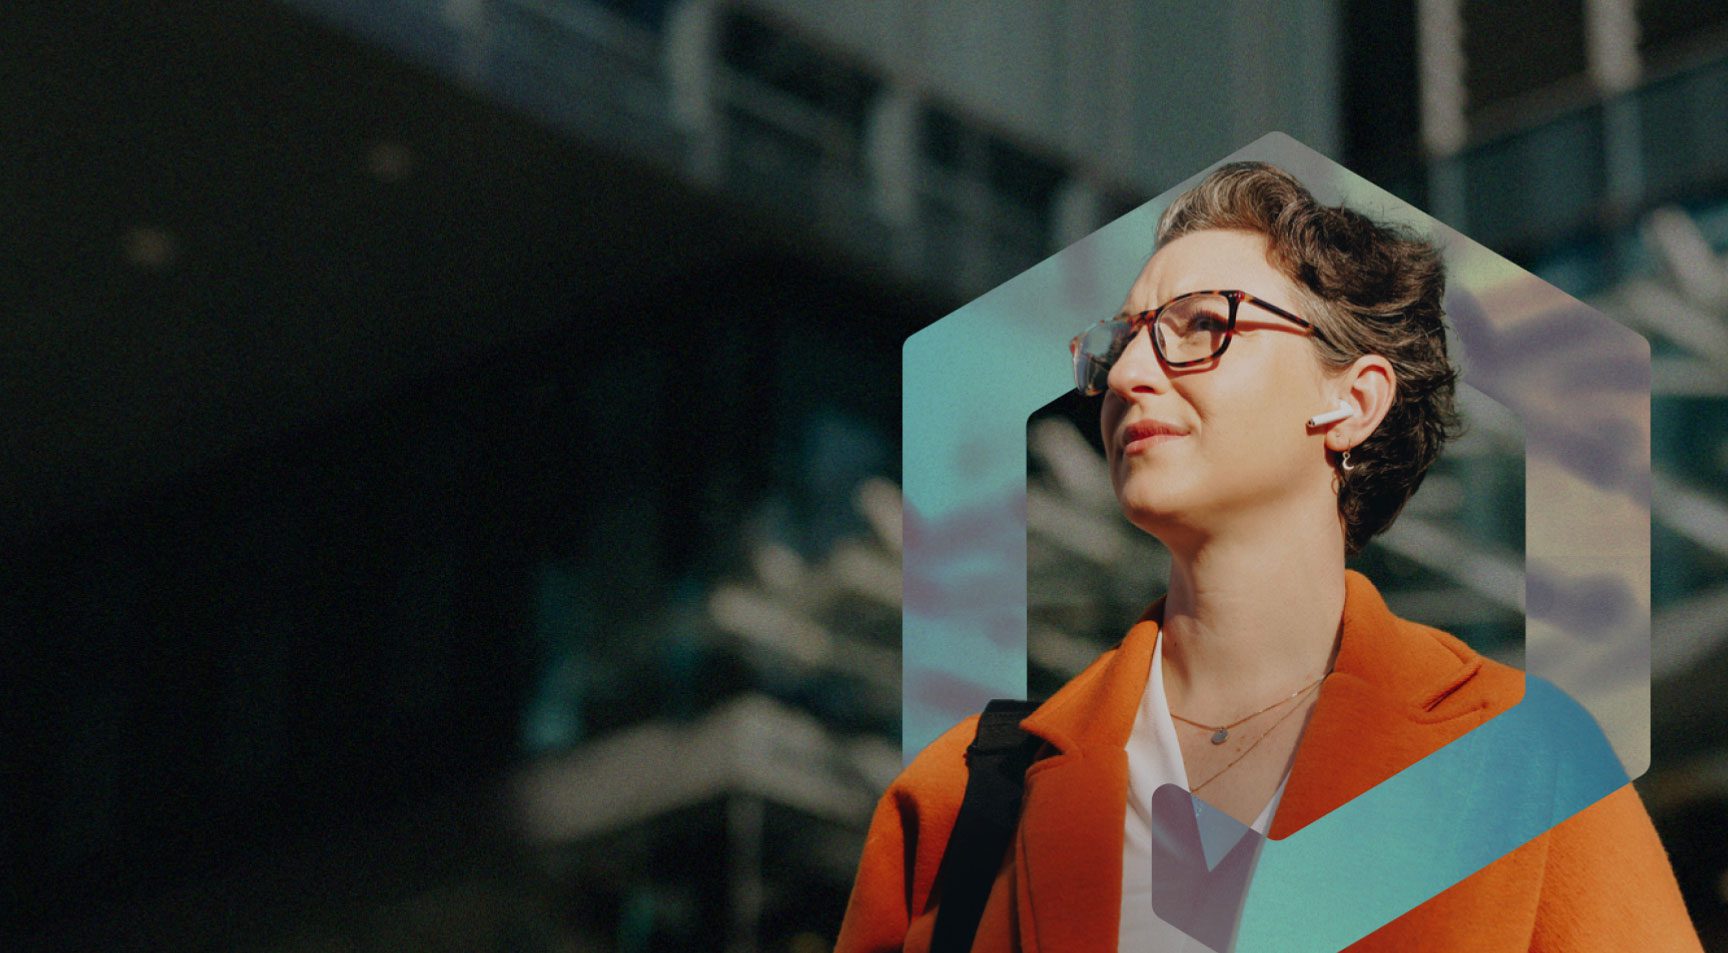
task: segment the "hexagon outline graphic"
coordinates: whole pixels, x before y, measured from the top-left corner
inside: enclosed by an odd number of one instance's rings
[[[1335,950],[1364,936],[1645,772],[1649,759],[1649,426],[1650,354],[1645,339],[1281,133],[1270,134],[1219,161],[1262,160],[1291,171],[1324,203],[1342,203],[1428,234],[1443,248],[1448,266],[1447,319],[1463,348],[1463,381],[1515,413],[1524,426],[1526,461],[1526,691],[1521,702],[1284,840],[1265,842],[1242,911],[1234,949]],[[914,334],[904,343],[903,750],[906,760],[990,698],[1026,694],[1026,419],[1072,386],[1065,343],[1076,329],[1113,310],[1150,251],[1156,217],[1170,200],[1211,171],[1211,167]],[[1460,806],[1455,796],[1471,778],[1492,778],[1504,802]]]

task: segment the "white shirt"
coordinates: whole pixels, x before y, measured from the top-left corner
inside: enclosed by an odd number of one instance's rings
[[[1161,653],[1164,638],[1157,639],[1147,682],[1127,747],[1129,782],[1125,826],[1119,953],[1213,953],[1210,949],[1157,916],[1152,905],[1151,799],[1154,791],[1162,784],[1178,784],[1185,790],[1190,789],[1180,747],[1163,688]],[[1262,835],[1266,833],[1289,776],[1288,769],[1271,798],[1251,827]],[[1196,801],[1196,811],[1217,811]],[[1209,850],[1218,843],[1209,835],[1206,842]],[[1232,844],[1225,842],[1218,854],[1227,853]]]

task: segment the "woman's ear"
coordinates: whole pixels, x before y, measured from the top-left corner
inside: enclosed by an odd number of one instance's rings
[[[1327,435],[1327,448],[1340,453],[1360,445],[1374,432],[1389,411],[1396,394],[1396,375],[1388,360],[1379,355],[1369,354],[1360,357],[1338,376],[1334,386],[1341,386],[1343,390],[1335,392],[1358,412],[1332,428]]]

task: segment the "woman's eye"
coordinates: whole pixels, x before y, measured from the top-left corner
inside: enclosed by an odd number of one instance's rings
[[[1227,326],[1227,320],[1221,317],[1207,314],[1197,314],[1177,323],[1176,332],[1184,336],[1196,334],[1212,334],[1222,332]]]

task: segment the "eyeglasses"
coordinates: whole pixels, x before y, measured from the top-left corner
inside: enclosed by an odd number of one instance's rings
[[[1244,301],[1295,323],[1318,337],[1320,332],[1308,321],[1240,290],[1185,292],[1153,310],[1102,321],[1076,336],[1070,344],[1077,390],[1089,397],[1105,392],[1110,371],[1144,324],[1152,326],[1152,344],[1161,361],[1169,367],[1188,367],[1221,357],[1235,333],[1239,308]]]

